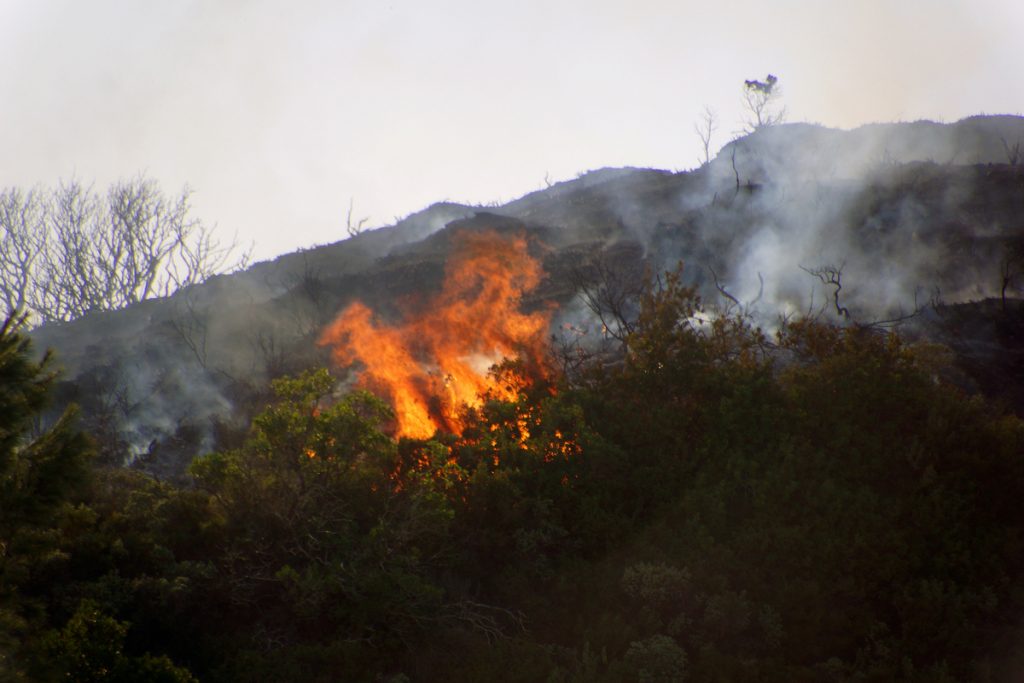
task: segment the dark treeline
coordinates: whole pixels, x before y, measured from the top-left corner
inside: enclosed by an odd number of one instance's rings
[[[464,433],[396,442],[387,436],[390,409],[368,393],[333,398],[333,381],[325,370],[275,382],[277,400],[255,418],[247,435],[192,464],[192,485],[178,488],[135,471],[91,466],[90,442],[65,418],[45,431],[36,424],[52,377],[31,356],[15,323],[0,336],[0,678],[17,680],[288,681],[1013,681],[1024,669],[1024,423],[945,384],[942,348],[904,343],[894,332],[792,319],[770,338],[737,316],[704,317],[697,296],[671,276],[641,293],[637,317],[618,357],[583,358],[568,377],[507,362],[494,372],[518,393],[515,401],[492,399],[468,415]]]

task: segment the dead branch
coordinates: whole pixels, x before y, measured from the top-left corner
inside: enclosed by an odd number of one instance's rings
[[[40,322],[70,320],[94,311],[120,308],[146,299],[168,295],[188,285],[199,283],[218,273],[243,267],[248,263],[249,251],[235,259],[236,241],[223,247],[213,236],[212,230],[190,216],[190,191],[187,187],[176,197],[165,197],[154,181],[141,177],[114,184],[104,196],[76,180],[59,183],[56,189],[24,192],[12,187],[0,193],[0,300],[8,307],[26,308]]]
[[[644,290],[644,276],[640,265],[632,260],[615,262],[607,252],[601,252],[582,266],[573,269],[570,274],[570,280],[584,304],[600,321],[602,335],[624,344],[627,338],[636,328],[640,297]]]
[[[1024,270],[1024,243],[1010,244],[1006,249],[999,266],[1001,311],[1005,313],[1007,309],[1007,293],[1011,288],[1016,289],[1016,281]]]
[[[170,323],[173,330],[191,352],[198,363],[204,370],[208,369],[207,351],[208,331],[207,316],[200,313],[197,309],[194,297],[187,295],[175,301],[175,314],[172,318]]]
[[[757,296],[752,300],[745,304],[741,303],[738,299],[725,289],[724,285],[720,281],[716,271],[709,265],[707,267],[711,274],[715,286],[719,293],[732,303],[726,307],[725,314],[729,314],[735,307],[742,317],[749,317],[754,307],[760,302],[763,297],[764,289],[764,279],[762,273],[758,272],[759,288]]]
[[[845,261],[838,266],[827,265],[812,269],[800,265],[800,269],[817,278],[824,284],[832,288],[832,298],[836,314],[860,329],[867,330],[881,330],[896,327],[919,315],[926,307],[919,302],[919,292],[915,291],[913,309],[909,312],[905,312],[901,309],[899,313],[889,318],[866,321],[861,321],[854,319],[849,309],[841,303],[840,294],[843,288],[842,281],[842,271]],[[931,300],[935,301],[938,296],[937,288]]]
[[[354,199],[350,198],[350,202],[346,219],[346,226],[347,232],[350,237],[354,237],[360,234],[364,229],[364,225],[369,219],[369,217],[364,217],[353,223],[353,219]]]
[[[1011,144],[1004,138],[1000,137],[1003,146],[1007,157],[1007,163],[1011,166],[1016,166],[1022,161],[1022,154],[1024,154],[1024,148],[1022,148],[1022,143],[1020,139]]]
[[[842,305],[840,301],[840,293],[842,289],[842,270],[845,265],[845,261],[838,266],[827,265],[812,269],[802,266],[799,267],[809,274],[817,278],[825,285],[833,288],[833,300],[837,315],[849,320],[851,317],[849,309]]]
[[[741,185],[738,171],[736,163],[736,154],[738,143],[734,142],[731,151],[731,163],[735,178],[735,191],[737,195],[739,194]]]
[[[715,270],[709,265],[707,267],[712,276],[716,288],[722,296],[730,301],[737,307],[741,307],[741,304],[739,300],[727,291],[721,283]],[[731,309],[730,305],[729,309]]]
[[[704,165],[710,163],[710,152],[713,135],[717,128],[716,112],[708,106],[705,106],[700,119],[694,126],[694,130],[700,141],[703,153],[703,158],[698,160]]]
[[[524,615],[520,612],[468,600],[462,600],[452,604],[448,608],[448,613],[441,618],[442,622],[456,623],[467,627],[474,631],[483,635],[491,644],[500,640],[506,640],[510,637],[508,632],[509,628],[514,631],[526,632]],[[508,628],[503,627],[502,622],[508,624]]]

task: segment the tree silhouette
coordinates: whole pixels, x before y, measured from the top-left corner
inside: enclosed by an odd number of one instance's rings
[[[186,188],[176,197],[167,197],[153,180],[141,176],[114,184],[104,196],[76,180],[61,183],[54,189],[24,191],[15,187],[0,191],[0,302],[8,315],[20,309],[29,312],[34,322],[68,321],[94,311],[116,309],[150,298],[166,296],[183,287],[204,281],[212,275],[246,266],[250,255],[235,256],[237,243],[222,245],[214,236],[212,229],[190,215],[190,190]]]
[[[744,84],[743,99],[747,115],[746,123],[748,132],[752,132],[768,126],[776,125],[784,121],[786,113],[784,108],[777,107],[777,102],[781,94],[781,89],[778,85],[778,78],[769,73],[764,81],[754,80],[746,80]]]

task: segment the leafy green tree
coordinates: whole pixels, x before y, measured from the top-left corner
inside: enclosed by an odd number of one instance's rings
[[[74,410],[69,409],[47,428],[40,423],[55,375],[49,371],[50,357],[47,353],[41,361],[34,360],[29,340],[22,334],[24,317],[8,317],[0,327],[0,676],[13,676],[21,669],[17,659],[18,644],[35,631],[43,616],[35,605],[20,595],[19,588],[27,582],[35,570],[55,550],[58,522],[67,509],[72,495],[86,479],[91,447],[87,438],[73,428]]]
[[[130,657],[125,654],[123,645],[129,625],[104,614],[98,605],[91,601],[82,601],[74,615],[60,631],[50,635],[45,645],[51,656],[50,666],[68,679],[81,683],[196,683],[196,679],[185,669],[176,666],[165,656],[144,655],[140,657]]]
[[[191,468],[198,483],[212,495],[228,541],[219,562],[219,587],[231,605],[231,616],[250,644],[255,638],[264,650],[249,650],[235,662],[232,676],[245,678],[261,667],[273,666],[279,680],[296,680],[305,661],[337,671],[357,671],[383,663],[383,652],[400,649],[423,635],[427,626],[440,623],[452,611],[434,577],[448,562],[448,529],[453,513],[440,483],[423,471],[401,469],[395,442],[380,431],[391,415],[383,403],[363,391],[335,398],[332,378],[322,370],[273,382],[278,401],[254,419],[249,438],[240,449],[201,457]],[[275,650],[273,661],[262,653]]]
[[[119,468],[97,468],[80,504],[68,512],[59,527],[58,552],[35,569],[24,590],[46,601],[51,622],[56,627],[71,617],[82,600],[91,600],[111,618],[130,623],[123,646],[127,655],[135,657],[149,653],[165,655],[199,673],[222,657],[209,640],[196,634],[217,631],[217,615],[224,601],[214,591],[215,560],[223,541],[222,530],[211,510],[206,493],[180,489],[133,470]]]
[[[631,643],[624,657],[624,662],[632,675],[640,683],[680,683],[687,679],[687,658],[684,650],[670,637],[663,635],[656,635],[644,640]]]
[[[61,504],[75,487],[84,480],[90,448],[87,438],[72,428],[75,410],[71,407],[48,428],[40,430],[39,421],[43,412],[48,406],[48,393],[56,376],[48,369],[51,359],[48,353],[38,362],[32,359],[30,340],[20,333],[25,320],[21,318],[7,318],[0,328],[0,534],[6,548],[11,548],[11,540],[18,527],[42,525],[53,521]]]
[[[496,578],[492,590],[525,609],[536,641],[572,648],[552,663],[553,679],[622,680],[672,673],[680,661],[691,680],[1010,680],[1024,653],[1024,636],[1011,615],[1021,611],[1022,528],[1013,503],[1024,494],[1024,425],[942,383],[941,355],[874,329],[791,320],[773,341],[739,317],[707,314],[693,291],[668,275],[644,293],[621,363],[586,367],[575,383],[547,396],[522,392],[517,400],[485,402],[454,451],[470,476],[466,507],[456,522]],[[620,524],[603,526],[609,536],[607,556],[585,541],[584,510],[595,501]],[[578,449],[564,461],[543,457],[555,428]],[[602,451],[617,454],[617,469],[601,468]],[[623,579],[621,592],[607,590],[616,575]],[[543,572],[527,559],[544,558]]]

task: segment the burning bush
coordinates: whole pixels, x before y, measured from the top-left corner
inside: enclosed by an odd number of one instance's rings
[[[489,392],[504,396],[502,385],[487,374],[490,367],[506,357],[521,356],[537,369],[545,367],[545,333],[550,323],[551,308],[525,313],[520,310],[523,296],[539,284],[544,274],[540,262],[529,254],[525,235],[509,237],[493,232],[460,234],[446,269],[443,288],[422,306],[408,306],[404,320],[393,325],[381,320],[362,302],[351,303],[322,334],[320,343],[331,348],[333,361],[342,367],[359,362],[363,367],[360,384],[385,396],[395,409],[398,436],[427,439],[439,429],[457,433],[461,425],[459,414],[464,406],[480,406],[481,396]]]

